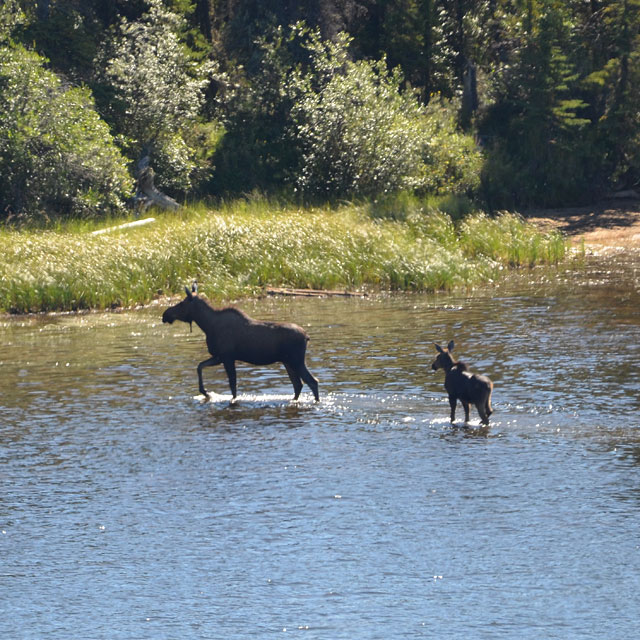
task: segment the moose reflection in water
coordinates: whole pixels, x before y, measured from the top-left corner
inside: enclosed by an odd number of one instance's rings
[[[197,295],[197,288],[194,283],[191,291],[185,286],[186,297],[183,301],[167,309],[163,314],[162,321],[170,324],[177,320],[190,323],[195,322],[206,335],[207,348],[212,357],[200,363],[197,368],[200,394],[208,396],[203,384],[202,371],[205,367],[217,365],[222,363],[226,372],[234,401],[237,393],[235,360],[257,365],[267,365],[277,362],[283,363],[294,387],[294,399],[298,399],[303,386],[303,380],[311,389],[316,401],[319,401],[318,381],[308,370],[305,363],[306,348],[309,337],[301,327],[291,323],[267,322],[254,320],[240,310],[232,307],[220,309],[214,309],[203,299]]]
[[[454,341],[451,340],[446,349],[435,344],[438,354],[432,365],[432,370],[445,369],[445,389],[448,394],[451,411],[451,423],[455,421],[456,404],[459,399],[462,404],[465,414],[465,422],[469,422],[469,407],[470,403],[475,405],[481,418],[481,422],[485,425],[489,425],[489,416],[493,413],[491,405],[491,396],[493,388],[493,383],[488,377],[469,372],[466,364],[460,361],[455,361],[451,354],[454,348]]]

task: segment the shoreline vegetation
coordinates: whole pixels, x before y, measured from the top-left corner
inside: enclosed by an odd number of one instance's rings
[[[126,225],[135,218],[59,222],[52,228],[0,229],[0,312],[14,314],[112,309],[152,303],[155,299],[182,293],[184,286],[197,279],[201,292],[214,302],[261,295],[269,288],[366,291],[440,291],[472,286],[496,280],[505,269],[559,263],[567,257],[569,244],[559,232],[544,233],[515,213],[502,213],[492,217],[480,212],[450,214],[412,195],[359,204],[303,208],[259,199],[240,200],[211,209],[200,203],[173,212],[156,214],[154,223]],[[95,233],[103,228],[122,226],[105,233]]]

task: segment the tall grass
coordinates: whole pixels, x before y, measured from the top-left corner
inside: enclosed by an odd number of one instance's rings
[[[336,209],[304,209],[275,205],[263,200],[230,203],[213,212],[199,205],[171,214],[160,213],[155,224],[92,236],[88,225],[63,225],[51,230],[0,231],[0,310],[19,313],[59,310],[100,309],[146,303],[158,295],[178,293],[194,278],[208,297],[219,300],[257,294],[265,285],[330,289],[440,290],[469,285],[494,278],[501,265],[515,266],[557,262],[564,256],[565,242],[558,236],[545,236],[533,230],[517,217],[506,215],[493,219],[480,214],[470,215],[457,227],[449,216],[437,210],[412,212],[401,219],[372,219],[368,206],[345,205]]]
[[[507,266],[514,267],[527,266],[532,267],[540,263],[557,264],[565,257],[567,250],[567,243],[560,233],[541,234],[536,228],[529,224],[521,217],[515,214],[504,213],[494,218],[489,217],[482,212],[465,219],[460,226],[460,246],[468,257],[489,257]]]

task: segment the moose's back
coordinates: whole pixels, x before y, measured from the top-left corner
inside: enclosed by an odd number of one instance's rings
[[[447,392],[456,395],[460,400],[471,403],[475,403],[481,395],[485,394],[487,390],[491,390],[493,385],[490,379],[486,376],[475,373],[471,373],[463,362],[459,362],[445,375],[445,388]]]
[[[296,362],[304,359],[308,336],[302,328],[296,324],[254,320],[238,309],[229,308],[217,311],[214,323],[206,333],[210,352],[224,359],[228,355],[234,359],[257,365],[263,365],[278,362]]]

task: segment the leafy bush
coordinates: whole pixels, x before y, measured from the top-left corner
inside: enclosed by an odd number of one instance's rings
[[[216,168],[213,188],[217,194],[244,193],[255,191],[283,191],[287,178],[298,164],[298,152],[293,141],[287,136],[290,120],[293,96],[288,89],[288,78],[294,69],[294,65],[290,50],[293,46],[291,38],[285,37],[284,30],[280,27],[273,30],[269,38],[260,38],[256,43],[255,60],[251,68],[236,67],[232,73],[233,82],[227,83],[220,96],[220,108],[225,128],[225,133],[215,157]]]
[[[88,90],[80,88],[66,89],[57,76],[44,68],[44,59],[20,46],[0,43],[0,216],[40,213],[79,216],[92,216],[122,209],[132,187],[124,159],[116,147],[106,124],[99,118]]]
[[[97,76],[115,94],[110,102],[112,123],[125,138],[125,145],[131,158],[137,161],[141,156],[152,155],[159,185],[185,191],[191,188],[193,175],[209,158],[202,158],[188,142],[194,131],[204,99],[204,92],[217,66],[211,62],[197,62],[190,57],[179,35],[186,21],[177,14],[164,8],[162,0],[146,0],[149,9],[138,22],[130,22],[123,16],[113,38],[106,43],[96,60]]]
[[[301,97],[295,104],[293,112],[294,127],[293,136],[302,149],[302,165],[296,179],[298,187],[305,193],[320,194],[332,197],[370,195],[419,186],[424,144],[425,122],[423,109],[411,93],[400,93],[399,87],[402,80],[399,72],[388,73],[385,60],[377,62],[361,61],[355,63],[346,61],[343,73],[335,73],[318,91],[314,87],[313,77],[303,78]],[[323,49],[334,45],[312,41],[316,75],[322,71],[317,58],[324,55]]]
[[[239,189],[283,187],[288,182],[306,196],[328,198],[371,196],[403,190],[464,193],[477,187],[481,158],[472,138],[457,130],[454,106],[437,99],[426,109],[411,90],[406,88],[400,70],[389,71],[386,60],[352,62],[349,55],[350,38],[342,33],[332,41],[320,39],[320,33],[296,24],[286,37],[282,29],[276,29],[271,40],[260,42],[261,59],[254,77],[242,77],[237,90],[226,103],[229,123],[223,151],[220,155],[218,176],[224,184]]]
[[[422,154],[424,165],[423,174],[419,182],[421,191],[440,195],[449,194],[472,194],[480,187],[480,178],[484,159],[473,138],[459,129],[457,121],[457,104],[453,101],[447,101],[438,96],[433,96],[426,109],[424,131],[424,146]]]
[[[472,138],[458,131],[454,108],[438,98],[425,108],[411,90],[403,90],[404,81],[399,69],[388,71],[386,60],[350,62],[347,55],[349,40],[344,35],[335,42],[321,41],[317,33],[312,33],[306,42],[312,58],[310,70],[294,77],[290,87],[299,94],[293,109],[293,137],[302,150],[302,162],[296,181],[303,192],[333,196],[368,196],[408,189],[434,193],[470,191],[478,185],[481,159]]]

